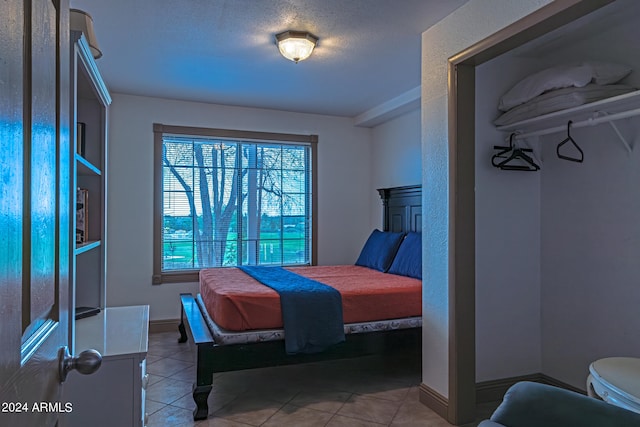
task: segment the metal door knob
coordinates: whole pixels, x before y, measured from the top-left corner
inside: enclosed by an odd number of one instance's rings
[[[102,361],[102,356],[98,351],[91,349],[83,351],[77,356],[71,356],[67,347],[65,346],[59,349],[59,362],[60,360],[59,370],[60,382],[64,382],[69,372],[75,369],[80,373],[86,375],[91,374],[97,371],[101,365]]]

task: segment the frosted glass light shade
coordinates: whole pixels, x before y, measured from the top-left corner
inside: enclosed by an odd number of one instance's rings
[[[317,43],[318,38],[308,32],[292,31],[287,31],[276,35],[276,40],[280,53],[286,58],[296,63],[299,61],[307,59],[311,54]]]
[[[88,43],[94,59],[98,59],[103,55],[99,48],[93,27],[93,19],[87,12],[77,9],[70,9],[70,29],[73,31],[79,31],[83,33]]]

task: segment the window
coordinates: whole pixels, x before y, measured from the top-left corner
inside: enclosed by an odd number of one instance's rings
[[[154,283],[185,281],[196,281],[201,268],[247,265],[315,265],[315,244],[314,211],[316,207],[315,174],[317,136],[182,127],[154,124],[155,158],[154,229]]]

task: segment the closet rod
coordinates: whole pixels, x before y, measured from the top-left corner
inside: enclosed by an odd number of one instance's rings
[[[604,112],[596,111],[593,115],[602,114],[607,114],[600,117],[594,117],[576,122],[572,122],[571,127],[575,128],[598,125],[599,124],[632,117],[640,115],[640,108],[634,109],[612,114],[608,114]],[[565,124],[554,127],[525,133],[516,134],[515,139],[522,139],[536,136],[540,136],[558,132],[565,131],[568,125]]]

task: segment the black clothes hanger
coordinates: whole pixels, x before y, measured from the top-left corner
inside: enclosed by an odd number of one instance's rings
[[[508,157],[504,155],[506,154],[513,150],[514,146],[513,145],[513,139],[516,134],[517,133],[512,133],[510,136],[509,142],[509,146],[494,146],[494,149],[501,150],[501,151],[497,153],[492,156],[492,165],[495,167],[499,167],[500,160],[497,164],[496,161],[499,159],[505,159]]]
[[[540,168],[531,157],[527,155],[524,151],[525,149],[515,148],[511,153],[510,157],[498,164],[498,167],[503,170],[533,171],[539,170]],[[515,161],[523,161],[520,163],[511,163]]]
[[[498,159],[504,159],[508,157],[504,155],[508,153],[513,149],[510,147],[498,146],[494,146],[494,149],[501,150],[501,151],[497,153],[492,156],[491,162],[494,167],[499,167],[499,163],[502,161]]]
[[[570,131],[572,121],[568,121],[567,128],[567,137],[563,141],[558,144],[556,152],[558,157],[565,160],[582,163],[584,159],[584,153],[571,136]],[[560,153],[560,149],[564,144],[568,143],[569,142],[579,151],[580,155],[579,157],[572,157],[564,155]]]
[[[516,134],[512,133],[510,136],[510,142],[509,147],[499,146],[494,146],[494,149],[502,150],[492,156],[492,165],[503,170],[532,171],[538,171],[540,168],[530,156],[525,153],[534,151],[531,149],[518,148],[514,147],[513,140]],[[505,159],[497,163],[496,164],[497,159]]]

